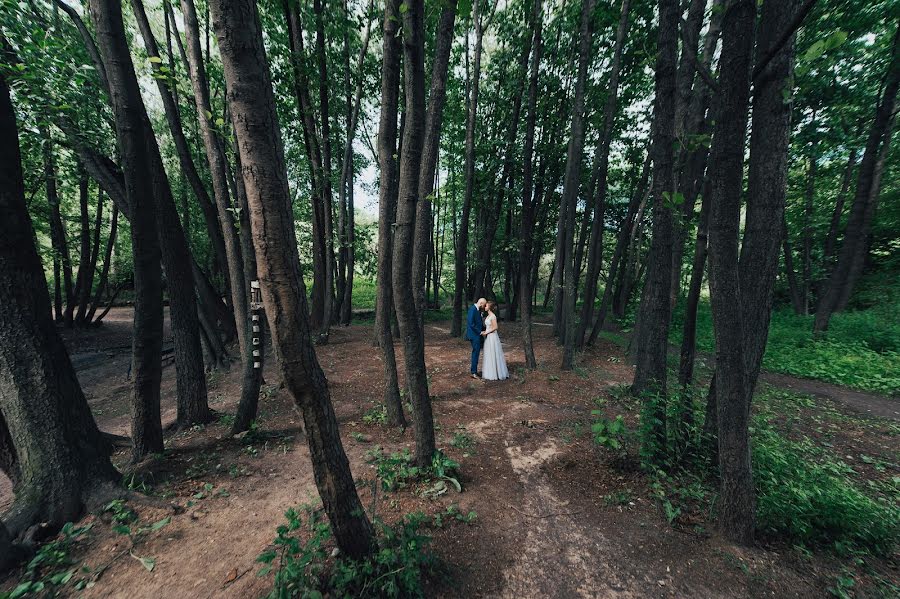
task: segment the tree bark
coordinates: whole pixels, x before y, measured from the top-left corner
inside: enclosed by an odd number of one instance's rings
[[[560,202],[560,212],[566,214],[564,232],[565,236],[562,261],[563,275],[563,299],[564,346],[562,364],[562,370],[570,370],[574,367],[576,327],[575,317],[576,295],[576,286],[579,273],[575,272],[574,247],[575,220],[578,194],[580,188],[584,141],[584,109],[587,72],[591,51],[592,23],[595,0],[583,0],[582,4],[579,37],[578,67],[573,104],[570,139],[569,139],[563,191]]]
[[[636,395],[657,395],[655,399],[648,399],[650,424],[654,441],[652,451],[659,452],[665,449],[665,407],[668,337],[671,315],[670,293],[672,280],[671,272],[673,225],[673,211],[671,199],[674,189],[675,98],[678,19],[678,2],[674,0],[659,0],[659,26],[652,142],[653,181],[652,190],[653,216],[652,235],[647,273],[637,317],[636,338],[636,369],[631,391]]]
[[[444,106],[446,101],[446,87],[456,14],[457,0],[448,0],[442,7],[437,27],[430,88],[423,140],[421,170],[419,177],[419,201],[417,209],[413,262],[412,270],[415,304],[421,320],[426,302],[426,249],[429,245],[426,241],[432,230],[432,198],[439,151]]]
[[[47,198],[50,210],[49,218],[51,233],[51,242],[55,253],[59,260],[63,278],[62,293],[58,295],[56,302],[56,320],[65,323],[67,327],[72,325],[73,291],[73,278],[71,260],[66,235],[65,227],[61,217],[53,142],[49,129],[44,124],[40,128],[42,140],[44,174]]]
[[[464,288],[466,280],[469,237],[469,223],[474,186],[475,154],[475,133],[480,83],[483,33],[480,0],[473,0],[472,19],[475,30],[475,39],[472,80],[467,109],[464,166],[464,183],[465,187],[461,217],[459,226],[455,259],[455,283],[452,312],[451,329],[451,336],[458,337],[462,335],[463,303]]]
[[[384,400],[389,424],[401,428],[406,426],[400,395],[392,328],[393,286],[392,280],[393,226],[396,217],[397,147],[397,124],[401,51],[399,35],[400,14],[399,10],[400,0],[389,0],[385,5],[383,25],[383,49],[380,120],[377,139],[380,180],[379,187],[378,260],[376,288],[376,332],[383,359],[384,371]]]
[[[727,538],[740,543],[752,541],[755,502],[749,452],[749,404],[746,392],[749,380],[745,358],[747,347],[744,336],[746,323],[743,317],[738,255],[744,147],[750,91],[750,75],[755,19],[755,3],[751,0],[735,0],[726,5],[723,26],[720,68],[721,103],[711,149],[709,240],[709,272],[713,321],[716,348],[715,397],[717,406],[718,448],[720,483],[720,523]]]
[[[406,122],[400,157],[397,216],[394,236],[392,274],[394,300],[404,348],[404,360],[416,439],[415,462],[421,468],[429,468],[436,449],[431,402],[429,395],[424,352],[424,331],[416,310],[413,290],[412,259],[414,251],[424,251],[424,248],[415,248],[415,222],[417,209],[425,120],[424,63],[424,0],[409,0],[406,11],[402,13],[403,60],[406,107]]]
[[[609,155],[617,107],[618,82],[621,68],[623,50],[628,27],[629,7],[629,0],[622,0],[621,13],[616,35],[613,58],[610,67],[606,102],[604,108],[601,136],[594,155],[593,183],[594,219],[592,224],[582,308],[577,334],[574,340],[576,349],[582,349],[587,329],[593,319],[598,280],[602,262],[605,206],[608,187]]]
[[[801,287],[797,280],[794,262],[793,248],[790,239],[789,232],[786,220],[782,213],[782,244],[786,279],[788,283],[789,294],[793,310],[796,315],[804,315],[804,310]]]
[[[188,68],[204,146],[210,172],[220,228],[225,245],[228,278],[240,351],[242,358],[247,354],[246,330],[244,324],[248,317],[247,294],[239,239],[233,223],[232,208],[227,179],[227,161],[217,138],[210,99],[209,87],[203,60],[198,20],[194,0],[181,0],[185,31]]]
[[[830,262],[833,258],[835,253],[837,238],[839,233],[840,225],[853,172],[856,166],[858,150],[854,147],[850,153],[840,188],[835,205],[824,245],[824,259],[826,269],[830,272],[831,266]]]
[[[814,330],[819,335],[827,330],[832,314],[844,307],[861,273],[867,248],[867,240],[877,201],[878,181],[880,177],[879,161],[883,166],[883,161],[879,159],[889,145],[897,94],[900,83],[900,25],[897,27],[892,46],[892,54],[881,98],[877,107],[857,176],[857,185],[837,263],[830,276],[825,294],[820,300],[816,312]]]
[[[534,140],[537,116],[537,100],[539,73],[543,43],[543,19],[542,0],[534,0],[532,11],[532,42],[533,50],[530,67],[524,147],[523,152],[523,172],[522,211],[519,264],[520,276],[520,288],[519,292],[522,338],[524,348],[526,368],[533,370],[537,367],[532,334],[532,290],[531,268],[535,251],[534,234],[536,208],[533,199],[533,172]]]
[[[80,223],[80,242],[79,263],[76,278],[76,283],[72,299],[73,309],[77,307],[77,312],[73,318],[73,322],[81,323],[84,312],[82,306],[86,304],[91,290],[93,273],[91,261],[91,233],[89,213],[89,179],[81,166],[79,166],[79,201]]]
[[[347,458],[342,445],[326,379],[317,359],[311,337],[304,283],[300,269],[283,147],[258,13],[252,0],[214,0],[210,5],[228,90],[228,100],[237,137],[247,195],[263,301],[286,387],[301,408],[312,461],[314,477],[339,548],[349,558],[360,559],[375,549],[373,530],[357,494]]]
[[[679,367],[679,384],[683,389],[687,389],[693,381],[696,344],[696,330],[697,314],[702,287],[708,249],[709,195],[708,189],[703,195],[693,258],[691,276],[685,307]]]
[[[0,526],[0,562],[9,562],[13,549],[12,542],[37,524],[53,533],[68,522],[77,520],[102,488],[115,482],[118,476],[110,461],[111,447],[103,438],[92,416],[66,351],[52,321],[47,283],[34,241],[35,235],[27,210],[15,113],[5,75],[0,71],[0,215],[0,325],[0,433],[4,470],[15,468],[15,500]],[[0,34],[0,51],[7,52],[7,41]],[[14,447],[15,457],[11,465],[10,446]]]
[[[147,135],[149,128],[125,37],[120,3],[111,0],[90,0],[91,14],[110,85],[110,96],[115,117],[119,152],[122,157],[125,191],[131,214],[131,231],[134,272],[135,299],[132,356],[133,361],[134,389],[132,419],[132,458],[136,463],[149,454],[163,452],[163,441],[160,414],[160,394],[163,311],[160,261],[161,255],[156,214],[158,210],[153,186],[148,184],[154,176],[151,171]]]

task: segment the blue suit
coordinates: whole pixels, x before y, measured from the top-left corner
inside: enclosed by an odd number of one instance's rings
[[[479,309],[474,304],[468,309],[466,332],[465,337],[472,343],[471,364],[471,374],[477,374],[478,361],[484,339],[480,333],[485,330],[484,322]]]

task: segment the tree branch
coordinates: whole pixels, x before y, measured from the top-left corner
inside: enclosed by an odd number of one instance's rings
[[[752,73],[752,80],[755,81],[762,73],[771,61],[780,52],[791,36],[795,34],[816,2],[816,0],[807,0],[804,4],[798,11],[784,33],[779,37],[777,41],[757,63]]]
[[[682,42],[682,51],[686,53],[697,71],[706,84],[716,93],[720,92],[720,88],[714,77],[698,58],[695,48],[693,48],[686,38],[685,32],[685,22],[683,18],[679,17],[680,23],[679,32]]]

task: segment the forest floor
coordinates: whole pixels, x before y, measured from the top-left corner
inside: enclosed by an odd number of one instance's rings
[[[334,329],[329,344],[316,349],[328,379],[345,446],[365,506],[389,523],[412,511],[446,515],[429,526],[433,549],[444,567],[427,581],[427,596],[578,597],[823,597],[836,583],[847,563],[826,550],[807,552],[775,539],[763,539],[753,548],[736,547],[717,535],[702,504],[685,504],[670,524],[653,481],[634,460],[595,446],[591,435],[592,409],[635,422],[638,405],[622,391],[633,375],[622,348],[605,338],[584,355],[575,371],[560,372],[561,349],[555,345],[549,326],[535,326],[539,370],[525,372],[517,324],[500,323],[512,378],[503,382],[475,381],[468,376],[469,344],[449,338],[449,322],[430,322],[426,324],[426,353],[439,447],[461,464],[462,493],[451,490],[433,497],[426,492],[434,483],[415,483],[390,493],[377,488],[371,450],[380,447],[385,454],[412,448],[412,431],[402,433],[379,424],[382,363],[368,324]],[[169,436],[165,455],[127,469],[128,450],[120,450],[113,458],[127,472],[126,483],[164,501],[131,504],[139,519],[128,536],[115,532],[109,514],[89,515],[79,525],[91,525],[70,551],[78,569],[62,593],[84,597],[259,597],[271,590],[272,576],[258,577],[256,557],[268,548],[287,508],[318,502],[299,414],[280,383],[273,359],[268,360],[257,431],[239,440],[228,436],[228,422],[239,397],[240,367],[210,375],[210,405],[223,416],[215,423]],[[791,434],[804,430],[853,463],[859,480],[897,476],[897,405],[887,398],[843,396],[839,389],[767,374],[760,394],[772,385],[791,386],[815,399],[786,407]],[[85,392],[102,430],[127,436],[129,427],[130,310],[114,309],[99,329],[63,332]],[[856,589],[875,593],[886,584],[900,585],[897,554],[891,559],[867,559],[875,577],[856,579]],[[174,422],[174,367],[163,370],[163,425]],[[451,505],[478,516],[468,523],[446,516]],[[0,483],[0,512],[11,499],[7,481]],[[15,586],[11,577],[0,590]]]

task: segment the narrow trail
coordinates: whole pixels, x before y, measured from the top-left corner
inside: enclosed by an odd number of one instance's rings
[[[900,400],[877,394],[857,390],[816,380],[806,379],[768,371],[764,371],[759,378],[765,382],[771,385],[829,400],[846,406],[857,412],[871,416],[876,416],[893,420],[900,420]]]

